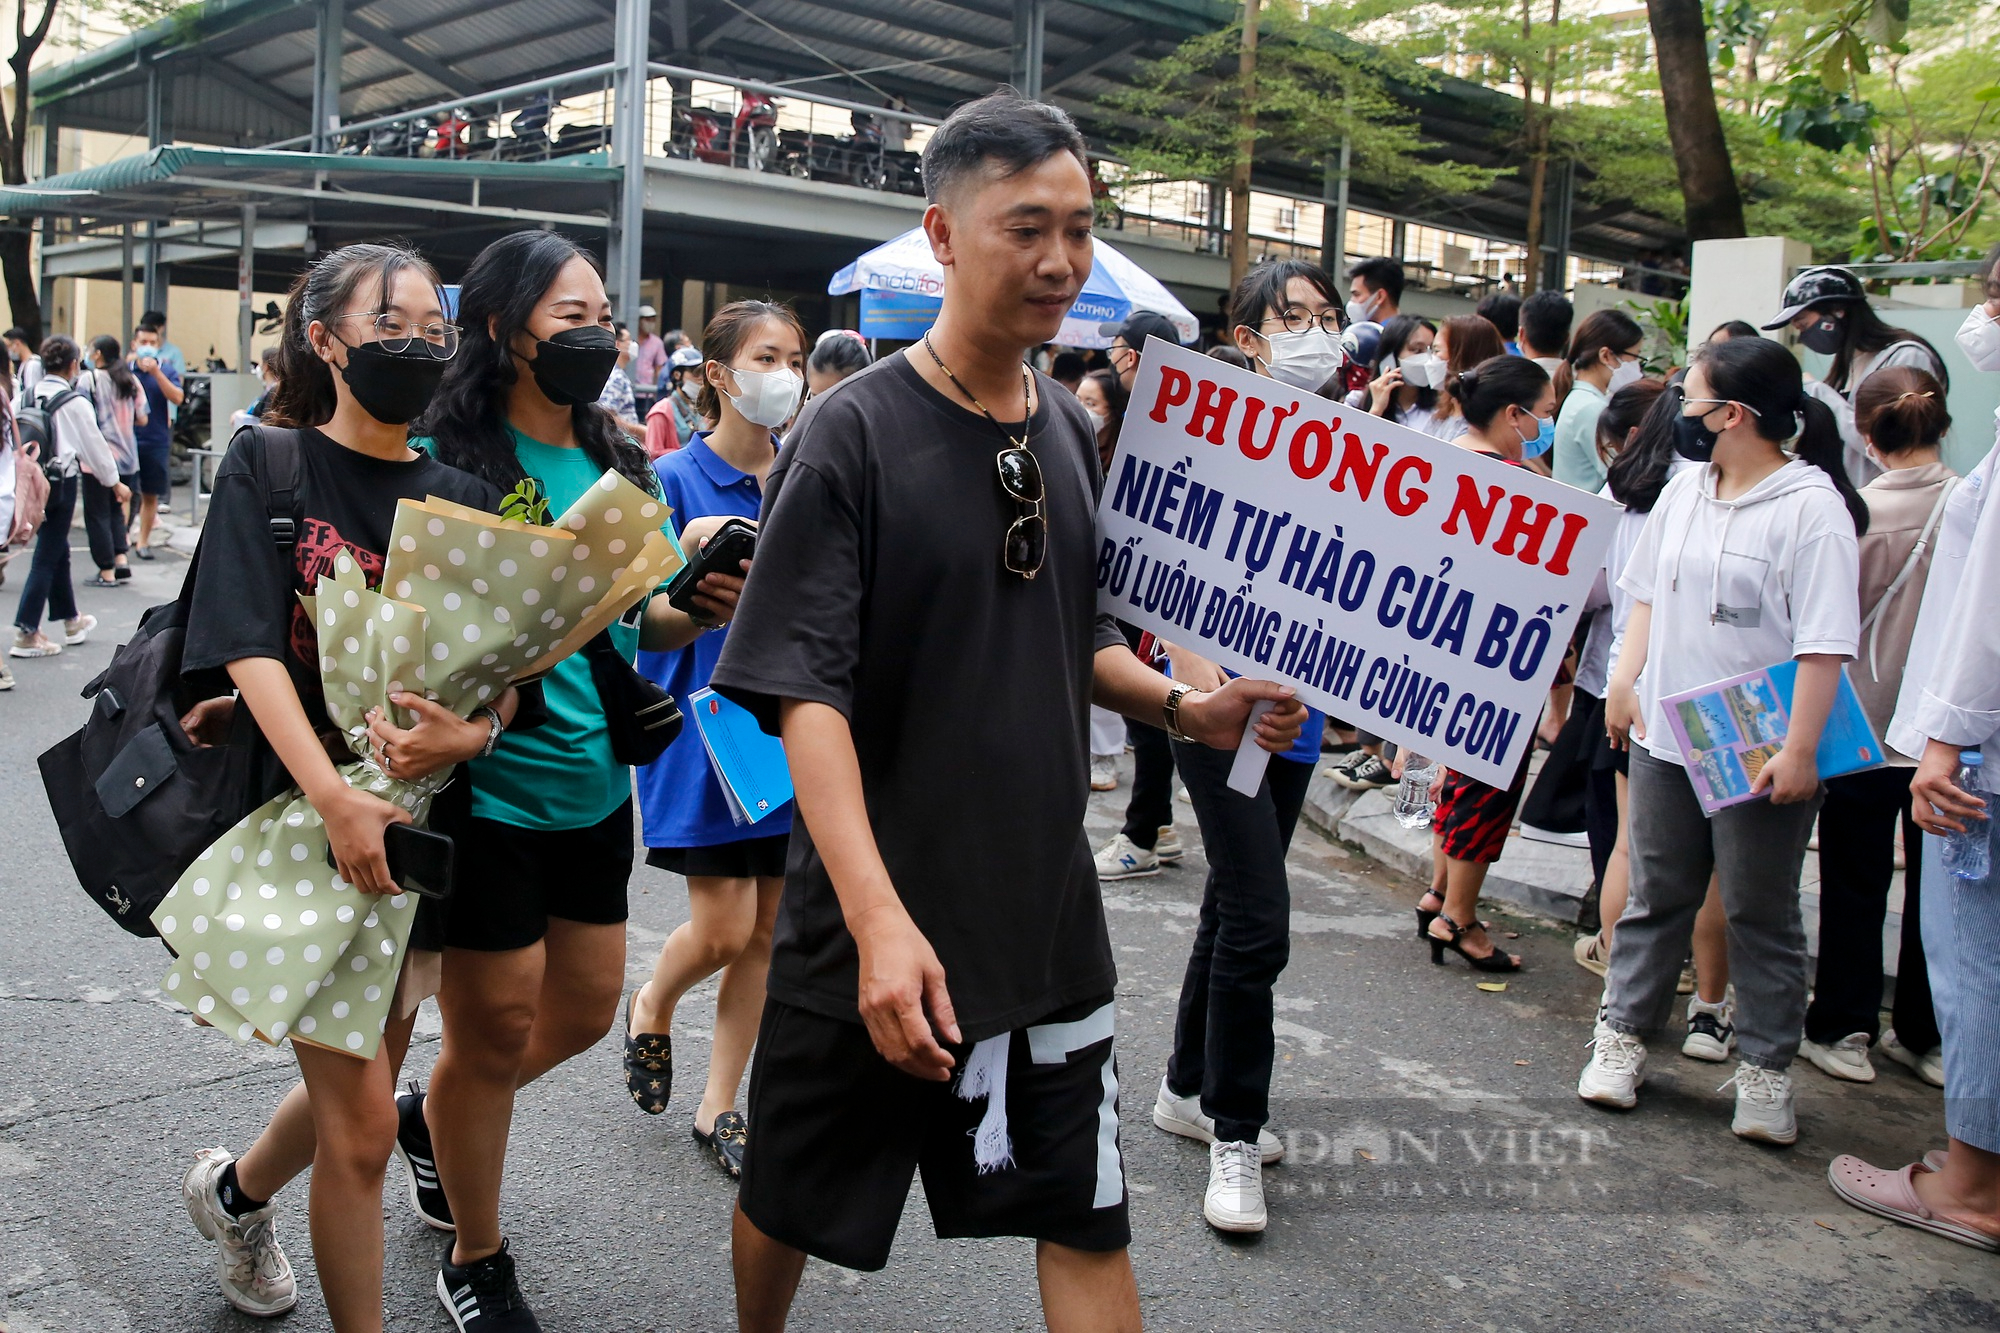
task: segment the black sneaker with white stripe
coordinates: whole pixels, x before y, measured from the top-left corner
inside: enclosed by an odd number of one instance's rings
[[[523,1299],[515,1278],[515,1265],[504,1239],[500,1251],[464,1266],[453,1264],[447,1249],[435,1287],[440,1300],[461,1333],[540,1333],[541,1327]]]
[[[411,1207],[417,1217],[436,1231],[455,1232],[453,1217],[437,1173],[431,1139],[424,1115],[425,1093],[416,1082],[410,1082],[408,1092],[397,1098],[398,1126],[395,1153],[405,1166]]]

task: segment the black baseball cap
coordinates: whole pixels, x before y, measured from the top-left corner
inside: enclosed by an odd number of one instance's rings
[[[1834,266],[1819,266],[1801,270],[1786,286],[1781,296],[1783,308],[1774,320],[1761,326],[1767,330],[1780,329],[1814,305],[1842,302],[1860,302],[1866,299],[1865,290],[1855,275],[1845,268]]]
[[[1134,312],[1124,321],[1105,322],[1098,327],[1099,335],[1107,339],[1122,339],[1126,346],[1136,350],[1142,350],[1147,337],[1155,336],[1179,346],[1183,340],[1171,320],[1159,312],[1139,310]]]

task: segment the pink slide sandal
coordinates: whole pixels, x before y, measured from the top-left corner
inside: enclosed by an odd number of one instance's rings
[[[1878,1169],[1849,1154],[1834,1158],[1828,1169],[1828,1180],[1835,1193],[1847,1203],[1874,1214],[1987,1252],[2000,1252],[2000,1238],[1936,1216],[1919,1199],[1912,1184],[1913,1174],[1924,1167],[1913,1164],[1891,1171]]]

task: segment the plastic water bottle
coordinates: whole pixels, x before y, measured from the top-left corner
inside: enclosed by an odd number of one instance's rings
[[[1401,826],[1413,829],[1429,827],[1434,809],[1433,786],[1438,775],[1438,765],[1413,752],[1405,752],[1404,766],[1394,806],[1394,815]]]
[[[1946,834],[1942,852],[1942,864],[1957,878],[1970,881],[1985,881],[1990,873],[1990,844],[1993,795],[1987,785],[1983,769],[1983,754],[1977,750],[1965,750],[1960,753],[1961,765],[1955,777],[1955,785],[1965,792],[1987,802],[1987,809],[1981,817],[1965,819],[1966,831]]]

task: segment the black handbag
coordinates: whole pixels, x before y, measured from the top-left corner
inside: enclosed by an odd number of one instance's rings
[[[648,765],[658,759],[679,735],[685,720],[672,694],[637,671],[618,649],[606,629],[588,641],[583,649],[606,717],[607,730],[614,759],[621,764],[634,767]]]
[[[81,692],[93,705],[84,726],[38,757],[48,800],[79,883],[104,911],[134,936],[157,936],[150,915],[190,864],[232,825],[290,784],[280,765],[259,763],[260,740],[248,707],[236,706],[227,743],[197,748],[179,721],[197,701],[227,692],[226,681],[193,682],[183,674],[182,657],[200,553],[198,548],[177,600],[148,609],[131,640],[117,649],[108,667]],[[272,539],[288,556],[299,532],[294,510],[300,466],[297,432],[258,427],[265,440],[267,513]]]

